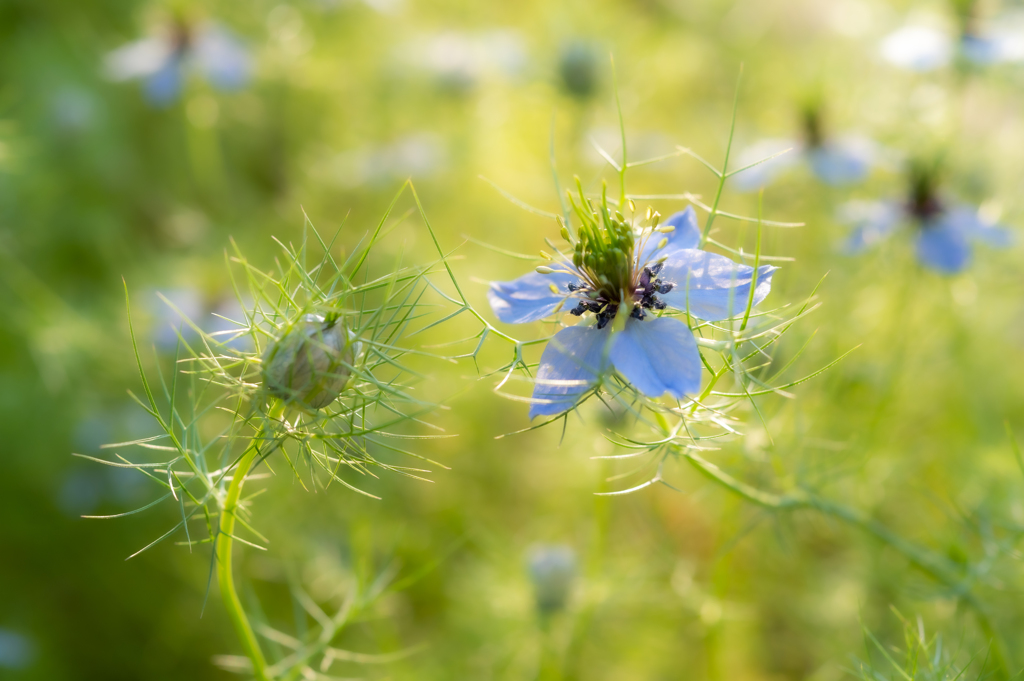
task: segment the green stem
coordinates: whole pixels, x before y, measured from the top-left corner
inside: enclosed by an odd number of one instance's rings
[[[903,555],[911,563],[936,580],[949,588],[974,610],[982,633],[991,643],[991,660],[995,666],[995,679],[1011,679],[1011,664],[1005,643],[992,622],[986,606],[960,577],[956,568],[941,557],[903,538],[882,524],[870,518],[862,512],[821,498],[802,490],[784,494],[775,494],[758,489],[735,478],[708,461],[693,453],[682,451],[681,455],[689,461],[700,473],[750,502],[771,510],[790,511],[805,509],[815,510],[865,531]]]
[[[221,513],[220,528],[216,543],[216,552],[218,581],[226,609],[245,650],[246,654],[252,662],[254,677],[260,681],[270,681],[266,671],[266,661],[256,636],[238,596],[233,577],[232,566],[232,550],[236,516],[240,497],[245,478],[259,454],[258,443],[262,440],[259,434],[240,459],[233,473]]]
[[[714,200],[701,236],[699,247],[702,248],[706,242],[718,213],[718,208],[728,176],[728,164],[733,144],[740,86],[740,80],[742,76],[742,65],[741,65],[734,94],[734,99],[729,136],[723,166],[719,173],[719,182]]]

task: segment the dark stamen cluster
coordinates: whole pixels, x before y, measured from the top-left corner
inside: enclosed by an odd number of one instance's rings
[[[631,317],[643,320],[647,309],[663,310],[666,306],[655,294],[670,292],[672,284],[659,280],[658,275],[664,266],[660,263],[638,270],[637,248],[642,248],[644,242],[638,243],[645,233],[648,239],[672,231],[673,227],[658,228],[660,216],[649,208],[646,219],[651,232],[637,232],[632,220],[627,220],[620,211],[609,207],[606,186],[602,187],[601,201],[596,204],[585,196],[580,179],[576,178],[578,197],[568,192],[568,200],[581,224],[574,234],[563,221],[561,235],[573,247],[572,263],[581,281],[567,284],[568,292],[579,300],[570,313],[578,317],[589,311],[597,317],[597,329],[602,329],[614,319],[620,307],[629,308]],[[635,207],[630,200],[626,205],[635,213]],[[554,270],[545,267],[537,269],[543,273]]]
[[[645,267],[633,296],[633,304],[630,314],[632,318],[643,320],[648,309],[661,310],[666,307],[666,303],[658,298],[656,294],[665,294],[672,290],[675,285],[670,282],[664,282],[657,276],[663,268],[663,263],[658,263],[651,267]],[[602,329],[615,318],[620,304],[608,300],[599,294],[591,293],[592,289],[584,284],[569,283],[567,287],[570,293],[582,292],[594,297],[581,301],[569,312],[578,317],[587,312],[595,313],[597,319],[597,328]]]
[[[664,282],[657,276],[663,268],[664,263],[658,263],[651,267],[644,267],[635,296],[638,300],[631,313],[631,317],[641,320],[645,318],[647,309],[663,310],[667,304],[658,298],[656,294],[665,294],[671,291],[674,286],[671,282]]]

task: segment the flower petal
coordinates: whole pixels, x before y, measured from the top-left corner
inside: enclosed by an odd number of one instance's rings
[[[864,179],[870,170],[874,154],[874,150],[871,141],[861,137],[849,136],[830,140],[819,146],[808,150],[807,157],[813,172],[823,182],[830,185],[841,185],[854,183]]]
[[[932,28],[921,26],[906,26],[888,35],[881,44],[881,55],[891,63],[902,68],[920,72],[930,71],[948,64],[952,57],[952,44],[948,36],[942,32]]]
[[[960,224],[949,219],[949,214],[936,220],[925,223],[918,231],[916,246],[918,258],[924,264],[944,274],[954,274],[964,269],[970,259],[971,249],[967,239],[967,234]]]
[[[1003,42],[995,35],[964,34],[960,40],[960,50],[965,59],[978,66],[988,66],[1002,61],[1006,58]]]
[[[600,330],[593,326],[578,325],[562,329],[550,340],[541,357],[532,398],[536,401],[531,406],[529,417],[553,415],[563,412],[575,405],[579,396],[588,391],[606,367],[603,362],[604,346],[610,332],[610,327]]]
[[[487,296],[492,308],[499,320],[508,323],[526,323],[540,320],[551,314],[569,295],[567,284],[579,281],[579,277],[572,274],[558,272],[547,274],[532,272],[514,280],[502,282],[491,282]],[[552,286],[558,290],[553,292]]]
[[[106,56],[104,64],[106,74],[111,80],[120,81],[150,76],[161,70],[172,57],[174,52],[173,47],[169,41],[156,37],[151,37],[134,42],[117,49]]]
[[[674,230],[667,233],[661,233],[655,232],[650,235],[641,254],[640,263],[645,264],[653,260],[661,253],[680,248],[694,249],[699,246],[701,235],[695,212],[692,206],[688,206],[685,210],[675,213],[660,224],[674,226]],[[663,237],[668,243],[661,249],[657,248]]]
[[[736,263],[725,256],[694,249],[680,249],[670,254],[660,275],[661,280],[675,284],[671,291],[660,295],[667,304],[679,310],[687,310],[692,316],[709,321],[720,321],[740,313],[746,308],[753,276],[754,268]],[[772,274],[778,268],[768,265],[759,267],[753,301],[755,305],[761,302],[770,292]]]
[[[773,181],[778,174],[796,164],[800,159],[804,145],[797,141],[782,139],[767,139],[756,143],[739,154],[736,161],[736,168],[750,167],[732,176],[732,182],[737,190],[746,192],[758,190]],[[771,159],[776,154],[781,154]]]
[[[842,249],[848,255],[856,254],[888,237],[904,218],[905,212],[902,206],[894,201],[851,201],[841,206],[837,215],[838,221],[855,226]]]
[[[180,93],[183,79],[181,59],[177,56],[173,56],[155,73],[147,78],[144,88],[146,96],[152,104],[162,107],[170,104]]]
[[[967,206],[954,206],[947,211],[944,220],[962,230],[967,237],[997,248],[1006,248],[1012,244],[1012,233],[1006,228],[985,221],[974,208]]]
[[[610,359],[616,370],[644,395],[656,398],[668,393],[677,398],[699,392],[701,380],[701,361],[696,342],[690,329],[679,318],[661,317],[646,320],[628,319],[625,328],[614,340],[610,355]]]
[[[215,26],[208,26],[202,30],[197,37],[193,53],[197,66],[212,85],[223,90],[237,89],[245,85],[249,80],[251,68],[251,61],[247,50],[237,38],[225,29]]]

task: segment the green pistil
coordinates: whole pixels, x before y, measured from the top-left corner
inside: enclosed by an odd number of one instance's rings
[[[601,203],[596,207],[584,196],[580,182],[577,177],[578,199],[570,192],[569,199],[573,209],[580,221],[577,240],[568,239],[574,248],[573,263],[589,281],[597,298],[606,303],[617,304],[621,302],[622,291],[631,292],[635,286],[634,257],[635,239],[632,225],[619,212],[610,210],[607,202],[606,187],[602,190]]]

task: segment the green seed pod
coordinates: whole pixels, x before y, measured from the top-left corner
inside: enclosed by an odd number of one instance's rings
[[[293,324],[279,340],[269,346],[262,359],[264,386],[270,394],[287,402],[298,402],[311,409],[320,409],[332,403],[342,392],[347,382],[360,345],[345,328],[341,321],[327,322],[321,316],[309,314]]]

